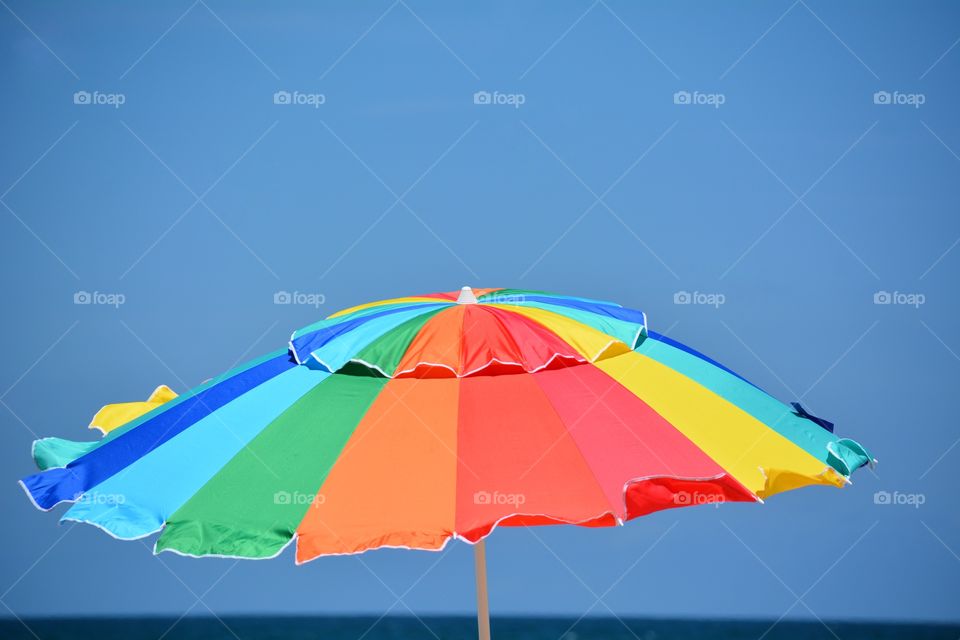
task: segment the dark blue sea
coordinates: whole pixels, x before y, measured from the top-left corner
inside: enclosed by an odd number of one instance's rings
[[[0,638],[7,640],[341,640],[394,640],[416,638],[435,640],[472,639],[477,637],[476,622],[472,617],[388,617],[379,620],[374,617],[225,617],[220,620],[210,617],[174,618],[110,618],[6,619],[0,620]],[[771,628],[771,621],[692,620],[588,618],[578,621],[572,618],[500,618],[492,620],[493,640],[778,640],[894,640],[956,640],[960,635],[960,625],[908,624],[849,622],[781,622]]]

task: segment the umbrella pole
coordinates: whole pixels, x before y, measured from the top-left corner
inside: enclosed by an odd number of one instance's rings
[[[485,541],[481,540],[474,545],[475,572],[476,576],[477,610],[479,640],[490,640],[489,603],[488,598],[485,553]]]

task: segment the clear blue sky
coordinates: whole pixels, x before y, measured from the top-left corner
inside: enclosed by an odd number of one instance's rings
[[[104,403],[144,398],[159,382],[182,391],[248,358],[283,346],[292,330],[344,306],[392,295],[478,286],[528,287],[610,299],[647,311],[651,327],[699,348],[786,401],[797,399],[872,449],[882,464],[844,491],[813,489],[777,496],[763,506],[732,505],[662,512],[617,529],[498,530],[488,545],[494,613],[755,616],[960,619],[960,528],[956,394],[960,377],[958,314],[960,151],[960,11],[952,2],[838,3],[811,0],[731,3],[509,2],[460,4],[423,2],[241,4],[204,0],[169,3],[33,3],[5,0],[0,10],[0,194],[3,365],[0,369],[4,527],[0,531],[0,598],[17,615],[151,613],[207,612],[382,612],[407,613],[473,611],[471,549],[455,543],[443,554],[391,551],[325,559],[294,568],[291,553],[269,563],[153,557],[144,544],[116,542],[90,526],[63,527],[31,506],[14,481],[32,470],[29,453],[34,434],[84,439],[89,418]],[[272,304],[275,291],[323,294],[322,307]],[[121,307],[73,304],[77,291],[123,294]],[[674,304],[680,291],[723,295],[723,305]],[[874,504],[883,490],[901,500],[924,504]],[[873,303],[880,291],[901,293],[888,304]],[[477,91],[491,92],[493,104],[473,104]],[[274,104],[278,90],[303,104]]]

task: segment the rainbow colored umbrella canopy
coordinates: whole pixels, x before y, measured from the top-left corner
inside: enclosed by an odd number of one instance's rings
[[[813,484],[840,486],[872,457],[856,442],[833,435],[832,424],[782,403],[712,359],[649,329],[644,313],[609,302],[532,291],[465,288],[461,291],[385,300],[347,309],[294,333],[288,346],[227,372],[179,396],[162,386],[145,402],[107,405],[90,424],[106,433],[102,439],[88,444],[47,437],[34,443],[33,454],[42,471],[20,481],[35,504],[45,511],[64,501],[73,503],[62,519],[93,524],[122,540],[160,533],[154,549],[193,556],[274,557],[296,539],[296,562],[383,547],[440,549],[453,537],[477,543],[497,526],[569,523],[587,526],[611,526],[662,509],[721,501],[757,501],[779,492]]]

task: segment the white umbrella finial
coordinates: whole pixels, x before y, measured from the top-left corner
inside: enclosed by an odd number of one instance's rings
[[[458,297],[457,302],[459,304],[476,304],[478,301],[471,287],[467,286],[463,286]]]

